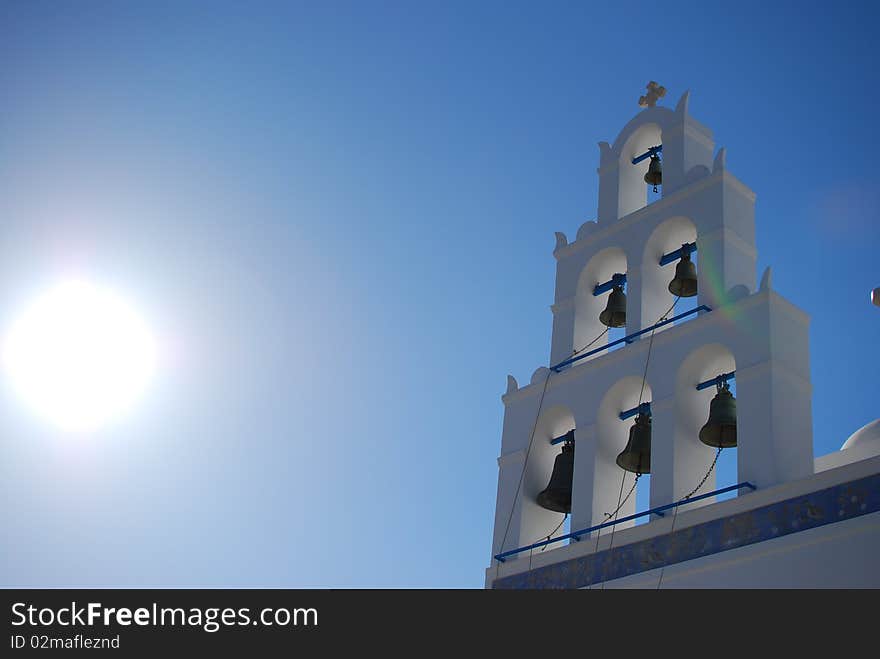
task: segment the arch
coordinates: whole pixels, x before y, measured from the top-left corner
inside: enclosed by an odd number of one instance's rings
[[[661,132],[676,123],[676,113],[667,107],[657,106],[643,110],[635,115],[620,131],[609,149],[615,154],[621,154],[625,146],[638,131],[645,125],[655,125]],[[682,111],[687,113],[686,108]]]
[[[650,402],[652,397],[652,389],[646,381],[643,388],[642,376],[632,375],[620,379],[608,389],[600,402],[597,417],[597,444],[595,454],[595,466],[593,504],[593,524],[605,521],[607,514],[617,509],[619,493],[626,494],[633,485],[635,475],[620,468],[616,463],[617,456],[626,446],[634,420],[620,420],[619,413],[638,406],[640,397],[642,402]],[[619,518],[635,513],[636,496],[632,495],[617,513]],[[635,522],[631,521],[616,525],[618,530],[632,526]]]
[[[599,222],[604,224],[623,218],[645,206],[648,201],[647,187],[643,179],[650,163],[648,158],[634,165],[630,162],[636,156],[643,154],[649,147],[662,144],[663,176],[662,195],[680,188],[689,172],[696,166],[707,168],[693,171],[693,176],[702,176],[711,164],[714,145],[710,131],[690,118],[688,108],[689,93],[685,91],[674,110],[660,106],[645,109],[637,114],[624,126],[611,145],[600,141],[599,194]]]
[[[690,218],[682,216],[674,216],[660,223],[652,232],[644,247],[641,268],[641,329],[654,325],[671,306],[675,298],[668,290],[668,286],[675,273],[675,263],[660,267],[659,262],[662,256],[679,248],[685,243],[695,242],[697,238],[697,227]],[[671,324],[657,330],[659,331],[670,328]],[[696,252],[691,256],[696,261]]]
[[[641,124],[630,136],[622,146],[618,156],[619,160],[618,173],[619,178],[618,187],[618,209],[619,217],[624,217],[647,205],[648,198],[647,185],[644,178],[650,163],[650,159],[646,159],[634,165],[631,160],[646,152],[650,147],[662,144],[662,131],[659,125],[652,123]]]
[[[607,302],[608,293],[594,297],[593,292],[596,285],[610,280],[615,273],[627,273],[627,259],[623,249],[616,247],[609,247],[595,254],[582,270],[578,280],[575,299],[575,309],[573,339],[573,349],[578,352],[601,335],[605,328],[598,319]],[[601,340],[592,345],[591,349],[603,344]]]
[[[696,385],[720,374],[734,371],[736,367],[734,355],[728,347],[718,343],[704,345],[692,350],[682,362],[676,374],[674,395],[673,466],[672,482],[673,488],[673,497],[677,500],[690,493],[703,477],[715,456],[716,449],[703,444],[699,439],[699,431],[707,421],[710,403],[716,392],[712,387],[697,392]],[[708,478],[697,494],[708,492],[716,488],[717,468]],[[705,505],[714,501],[712,497],[691,505]]]
[[[576,428],[573,412],[565,405],[554,405],[542,411],[536,425],[522,486],[522,518],[520,526],[520,546],[533,543],[546,537],[562,520],[561,514],[543,508],[536,503],[537,495],[547,486],[552,472],[556,457],[560,452],[561,446],[549,443],[553,438],[561,436]],[[564,528],[560,527],[555,536],[565,533]],[[552,545],[548,550],[559,545]]]

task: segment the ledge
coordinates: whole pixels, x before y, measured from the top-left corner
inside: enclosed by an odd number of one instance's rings
[[[552,557],[548,556],[544,565],[528,570],[525,561],[510,561],[512,574],[496,577],[490,586],[495,589],[528,588],[579,588],[773,539],[880,511],[880,458],[873,458],[819,473],[806,478],[678,514],[679,528],[671,534],[663,528],[671,522],[665,519],[618,532],[618,536],[636,534],[642,538],[597,552],[550,562]],[[591,545],[582,541],[556,551]],[[647,527],[655,527],[649,538],[642,535],[652,530]],[[744,509],[750,503],[753,507]]]
[[[617,233],[655,213],[659,213],[704,190],[716,184],[729,183],[734,190],[743,195],[753,203],[757,197],[755,193],[726,169],[716,171],[685,186],[614,221],[603,223],[597,221],[597,228],[584,238],[578,239],[554,251],[554,257],[559,261],[563,260],[597,242]]]

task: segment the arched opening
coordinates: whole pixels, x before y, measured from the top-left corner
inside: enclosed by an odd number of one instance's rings
[[[651,147],[661,145],[662,141],[661,128],[656,124],[651,123],[642,125],[629,136],[620,151],[618,198],[619,217],[623,217],[647,205],[649,201],[649,193],[653,198],[659,198],[660,194],[653,193],[645,182],[644,178],[650,163],[649,157],[633,166],[632,160],[646,152]]]
[[[700,347],[691,352],[681,365],[676,376],[675,395],[675,420],[673,444],[673,486],[674,498],[678,500],[692,493],[696,496],[717,489],[717,484],[732,485],[736,483],[736,451],[731,448],[722,449],[712,472],[706,475],[717,453],[717,449],[702,443],[699,438],[700,430],[708,420],[711,401],[717,389],[713,386],[697,391],[697,385],[717,377],[722,374],[734,372],[736,367],[732,352],[721,344],[708,344]],[[711,497],[690,505],[697,506],[712,503],[716,497]],[[735,394],[735,383],[731,381],[731,392]],[[705,476],[703,484],[694,492]],[[735,496],[735,492],[724,497]]]
[[[604,396],[598,410],[593,505],[593,525],[615,518],[619,519],[633,514],[637,509],[637,501],[650,495],[650,473],[642,474],[636,483],[636,474],[621,468],[616,461],[618,456],[626,447],[635,418],[620,419],[621,413],[638,407],[639,403],[650,402],[652,395],[651,387],[639,376],[628,376],[615,383]],[[617,530],[633,526],[635,521],[630,521],[615,525]],[[627,497],[635,484],[635,490]]]
[[[610,330],[605,335],[606,326],[599,321],[600,313],[605,309],[610,293],[606,292],[597,296],[593,294],[596,286],[611,280],[614,274],[626,274],[627,262],[625,253],[621,248],[611,247],[599,252],[590,259],[580,274],[576,291],[573,347],[574,355],[597,348],[625,332],[625,328]]]
[[[547,487],[557,458],[562,448],[561,444],[550,444],[553,439],[564,436],[576,427],[573,413],[566,406],[556,405],[542,411],[537,422],[522,487],[522,517],[519,546],[525,546],[548,538],[567,534],[569,527],[568,517],[562,525],[564,514],[541,507],[537,502],[538,494]],[[563,541],[547,547],[547,551],[565,544]]]
[[[675,297],[669,290],[669,284],[675,275],[677,260],[664,266],[660,265],[661,257],[680,249],[684,244],[696,243],[697,231],[693,222],[687,217],[679,216],[666,219],[654,229],[644,248],[641,269],[642,280],[641,309],[641,329],[652,326],[666,313],[670,318],[681,313],[695,308],[698,304],[696,295],[689,297],[682,297],[676,302]],[[694,250],[689,256],[697,267],[698,253]],[[656,330],[662,331],[674,325],[670,324]],[[670,310],[675,301],[675,308]]]

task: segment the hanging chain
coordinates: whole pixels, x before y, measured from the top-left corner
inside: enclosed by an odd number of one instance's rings
[[[613,512],[609,513],[605,513],[606,520],[616,516],[636,489],[637,483],[642,474],[638,472],[631,488],[628,493]]]
[[[581,348],[573,351],[570,356],[570,357],[574,356],[590,347],[598,341],[607,334],[611,327],[606,327],[606,329],[599,335],[587,344]]]
[[[547,541],[551,540],[552,536],[562,527],[568,517],[568,513],[565,513],[562,520],[553,531],[551,531],[546,537],[545,535]],[[550,545],[544,545],[540,551],[543,552]]]
[[[688,499],[696,493],[705,483],[708,478],[711,474],[715,467],[722,450],[722,447],[718,447],[716,454],[707,472],[703,478],[697,486],[689,493],[684,497],[684,501]]]
[[[707,472],[696,488],[695,488],[682,499],[683,502],[688,499],[698,491],[706,481],[714,469],[723,447],[718,447],[716,454]],[[674,510],[670,531],[668,537],[671,538],[674,532],[678,511],[680,506],[676,506]],[[657,585],[657,590],[660,590],[665,572],[665,563],[661,568]]]

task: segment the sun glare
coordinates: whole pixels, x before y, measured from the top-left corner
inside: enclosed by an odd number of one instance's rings
[[[17,392],[28,406],[64,430],[75,431],[94,430],[122,414],[134,403],[150,379],[155,366],[156,346],[147,326],[125,301],[112,292],[80,280],[63,283],[35,300],[17,319],[9,329],[3,345],[3,365]]]

